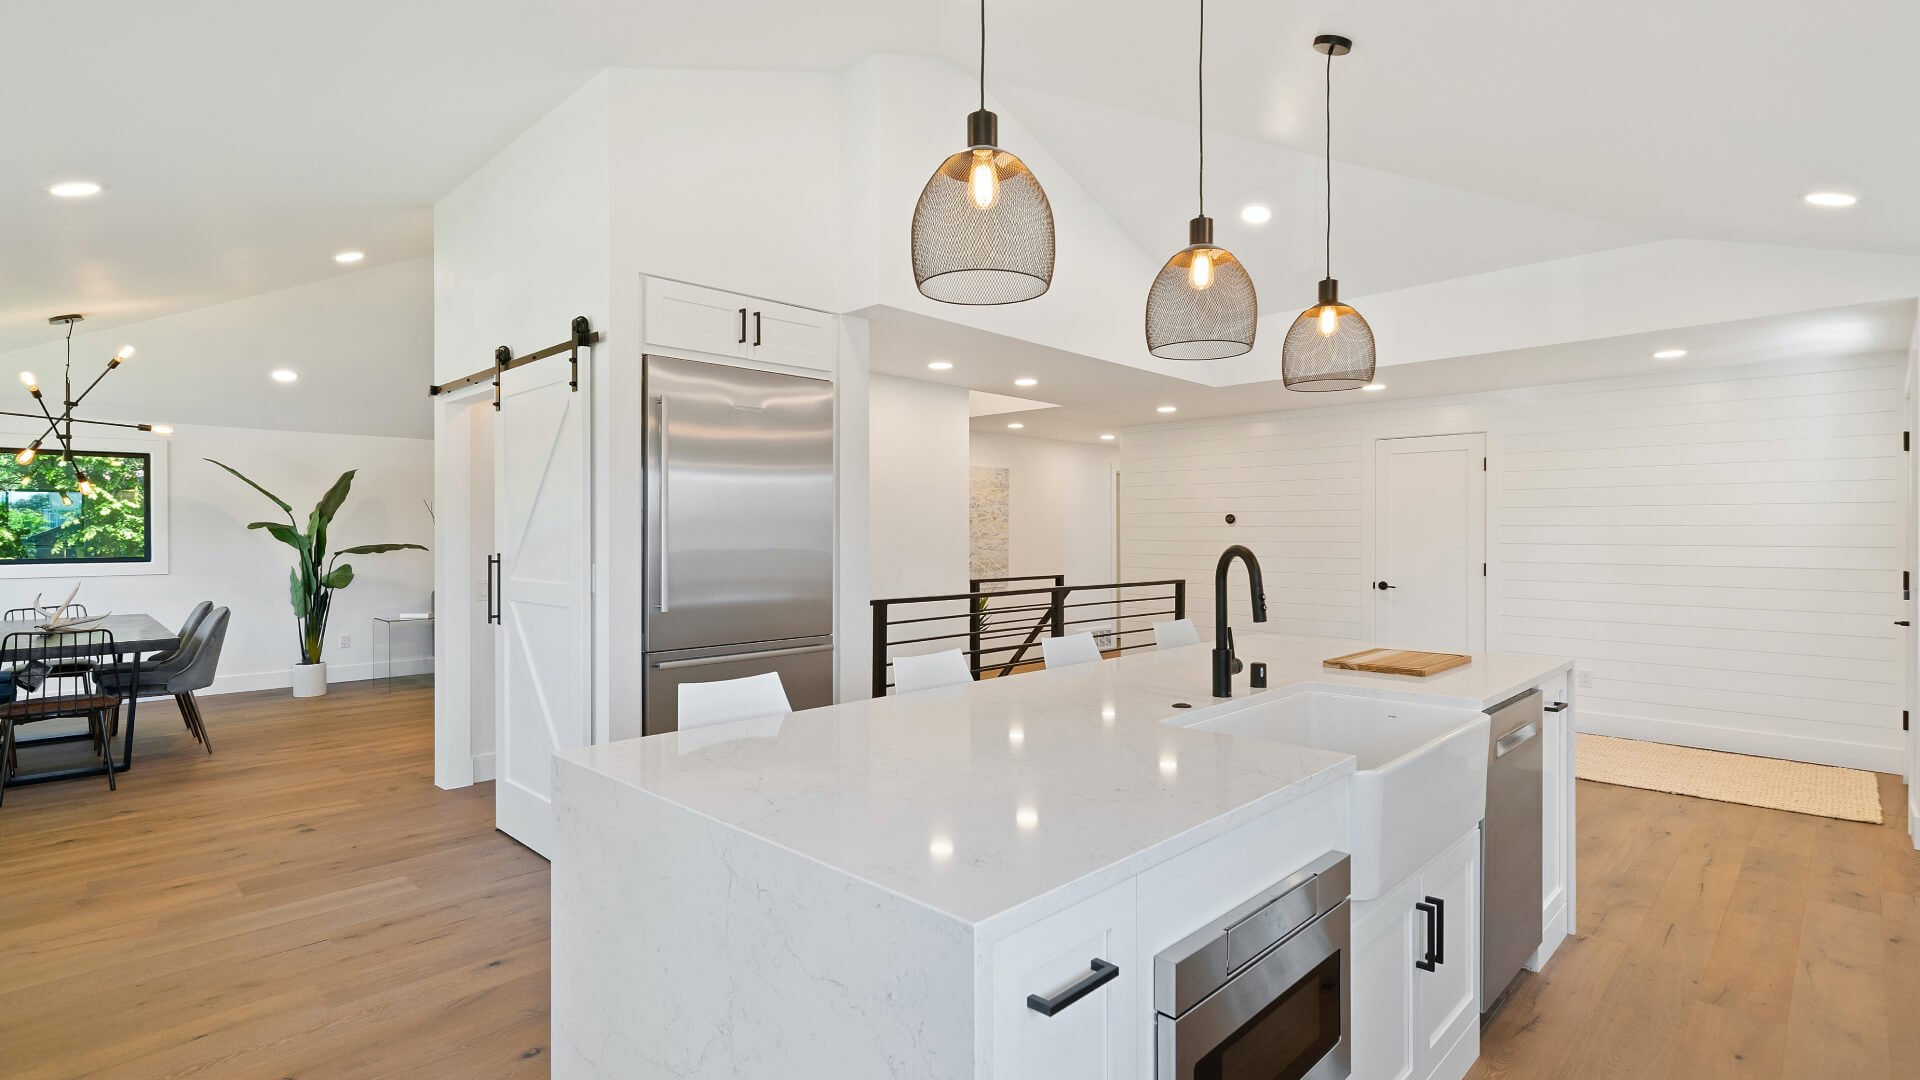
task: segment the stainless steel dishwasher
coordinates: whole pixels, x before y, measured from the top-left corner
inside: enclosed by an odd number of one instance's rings
[[[1491,721],[1485,821],[1483,827],[1482,1016],[1492,1013],[1543,937],[1542,851],[1543,829],[1543,694],[1536,688],[1489,709]]]

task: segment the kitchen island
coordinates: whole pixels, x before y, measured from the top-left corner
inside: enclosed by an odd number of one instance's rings
[[[556,759],[553,897],[553,1063],[556,1077],[869,1077],[1154,1076],[1152,957],[1184,935],[1350,841],[1348,791],[1355,758],[1335,751],[1206,730],[1207,721],[1305,687],[1478,711],[1536,685],[1566,701],[1566,661],[1494,655],[1426,680],[1321,669],[1320,659],[1356,650],[1361,643],[1241,633],[1239,655],[1269,664],[1270,688],[1219,701],[1208,695],[1208,645],[1140,652],[1115,660],[587,748]],[[1092,957],[1110,957],[1119,970],[1089,999],[1048,1017],[1025,1001],[1074,982]],[[1571,899],[1570,788],[1562,809],[1550,798],[1548,830],[1564,829],[1561,905]],[[1564,711],[1547,752],[1571,758]]]

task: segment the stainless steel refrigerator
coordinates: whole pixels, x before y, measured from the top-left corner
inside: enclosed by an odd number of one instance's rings
[[[679,685],[778,672],[795,710],[833,702],[833,391],[828,381],[651,355],[644,357],[646,597],[642,731],[649,735],[676,730]]]

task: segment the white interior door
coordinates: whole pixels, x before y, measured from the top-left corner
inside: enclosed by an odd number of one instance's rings
[[[583,746],[591,740],[590,660],[591,470],[588,364],[580,364],[581,391],[569,388],[570,365],[556,357],[502,374],[502,408],[496,418],[496,537],[500,547],[496,586],[498,665],[496,773],[496,827],[545,856],[552,836],[550,762],[555,751]]]
[[[1376,445],[1374,579],[1374,643],[1381,647],[1478,654],[1485,651],[1485,436],[1479,433],[1379,440]]]

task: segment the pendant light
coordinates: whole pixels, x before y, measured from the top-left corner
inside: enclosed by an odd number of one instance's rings
[[[947,158],[927,182],[916,207],[911,232],[911,254],[916,285],[923,295],[940,302],[968,305],[1010,304],[1037,298],[1049,289],[1054,266],[1055,242],[1051,207],[1041,185],[1018,157],[998,147],[997,115],[985,108],[984,80],[986,45],[985,0],[981,0],[980,108],[967,119],[968,148]]]
[[[1338,299],[1338,283],[1331,273],[1331,74],[1333,57],[1351,52],[1352,40],[1336,35],[1321,35],[1314,40],[1314,49],[1326,55],[1326,244],[1327,276],[1319,283],[1318,302],[1301,313],[1293,323],[1284,342],[1282,364],[1284,386],[1293,391],[1332,391],[1356,389],[1372,383],[1376,368],[1375,340],[1368,322],[1354,309]]]
[[[1232,253],[1215,245],[1212,220],[1204,213],[1204,62],[1205,0],[1200,0],[1200,39],[1198,73],[1199,163],[1199,215],[1190,221],[1188,246],[1173,255],[1155,278],[1148,297],[1145,323],[1149,353],[1162,358],[1184,360],[1220,359],[1246,353],[1253,347],[1257,325],[1257,297],[1249,275]]]

